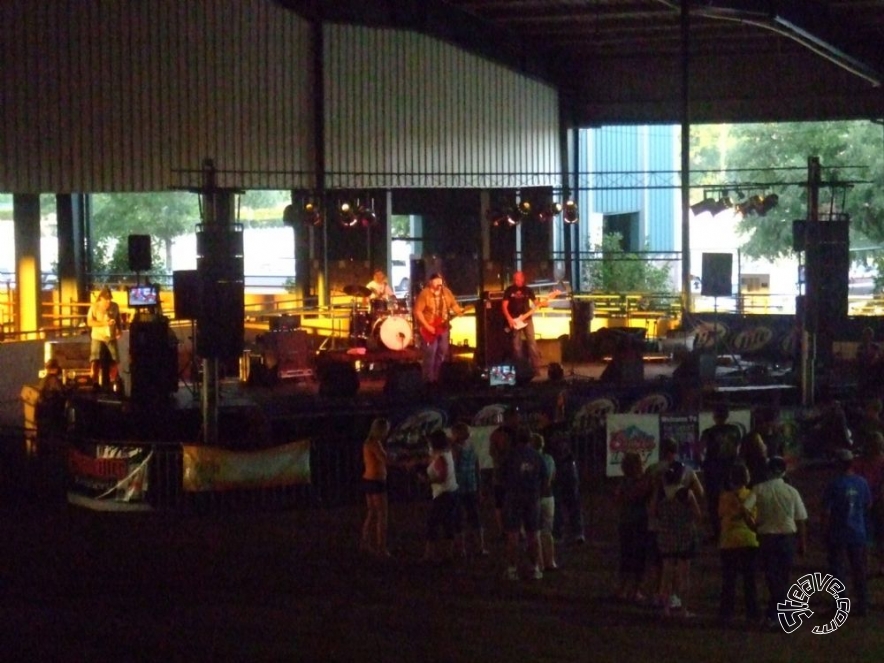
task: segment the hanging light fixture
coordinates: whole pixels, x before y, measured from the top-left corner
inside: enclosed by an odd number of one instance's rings
[[[303,220],[306,225],[317,227],[322,225],[323,217],[319,205],[311,200],[304,203],[303,210]]]
[[[779,197],[777,194],[767,194],[763,199],[757,210],[758,216],[765,216],[767,212],[774,208],[778,205]]]
[[[538,213],[538,220],[543,223],[552,221],[558,214],[562,213],[563,206],[560,202],[556,202],[541,209]]]
[[[359,224],[366,228],[373,227],[377,225],[378,220],[372,204],[371,206],[360,205],[357,209],[356,217]]]
[[[579,216],[577,204],[574,200],[570,199],[565,201],[563,209],[563,218],[564,222],[570,225],[577,224],[579,221]]]
[[[708,213],[714,216],[715,212],[714,211],[717,207],[717,201],[711,198],[705,198],[697,203],[691,205],[690,208],[694,216],[698,216],[702,214]]]
[[[349,228],[355,227],[359,222],[358,218],[349,202],[345,201],[339,205],[338,211],[339,215],[339,220],[342,226]]]
[[[517,213],[521,220],[530,217],[532,209],[531,203],[527,200],[522,200],[524,201],[520,201],[517,207]]]

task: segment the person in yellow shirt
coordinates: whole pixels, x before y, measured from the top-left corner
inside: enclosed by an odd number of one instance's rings
[[[752,492],[748,489],[749,475],[748,468],[742,464],[735,464],[730,467],[727,477],[729,489],[721,493],[718,506],[721,528],[719,545],[720,549],[722,581],[719,610],[719,617],[723,620],[731,620],[734,615],[737,576],[742,576],[746,618],[751,623],[756,623],[760,617],[757,594],[756,579],[756,570],[759,544],[755,530],[755,519],[757,512],[756,506],[747,507],[746,502]]]

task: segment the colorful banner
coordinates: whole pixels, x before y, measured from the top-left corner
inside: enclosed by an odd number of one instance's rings
[[[628,452],[635,452],[640,454],[644,468],[658,461],[659,453],[659,441],[660,429],[659,416],[655,414],[609,414],[606,418],[606,477],[622,476],[621,462],[624,454]]]
[[[183,445],[183,489],[188,492],[211,491],[251,488],[264,488],[311,483],[310,460],[310,444],[309,439],[258,451],[232,451],[215,447]]]
[[[86,448],[72,447],[68,453],[68,467],[71,484],[68,494],[68,502],[100,510],[144,510],[152,508],[144,501],[148,490],[149,464],[154,454],[150,447],[138,447],[104,444]]]

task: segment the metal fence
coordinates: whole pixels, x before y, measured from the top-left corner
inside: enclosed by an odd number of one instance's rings
[[[148,505],[158,511],[197,513],[264,511],[311,508],[329,508],[357,505],[362,501],[361,479],[362,465],[361,439],[349,434],[331,434],[311,439],[310,463],[311,481],[309,485],[301,485],[206,492],[187,492],[183,486],[183,454],[181,443],[132,443],[149,449],[152,453],[145,499]],[[63,503],[70,483],[66,465],[67,452],[72,442],[63,435],[36,434],[22,429],[6,429],[0,432],[0,490],[5,502],[24,502],[49,505]],[[604,430],[568,433],[584,489],[592,491],[600,487],[604,480]],[[410,502],[429,499],[429,488],[419,469],[394,466],[389,469],[388,486],[390,502]],[[486,472],[485,482],[490,483]]]

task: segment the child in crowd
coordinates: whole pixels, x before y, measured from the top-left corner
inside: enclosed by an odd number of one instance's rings
[[[719,617],[726,621],[733,618],[735,605],[735,595],[737,576],[742,576],[746,618],[749,623],[756,623],[760,617],[756,584],[756,570],[759,544],[755,530],[757,510],[754,506],[747,508],[747,500],[751,494],[748,484],[750,480],[750,473],[746,465],[736,464],[730,468],[727,480],[727,490],[720,495],[718,513],[721,524],[720,547],[722,582],[719,610]]]
[[[697,525],[701,518],[700,507],[693,491],[683,484],[685,465],[679,461],[673,461],[666,470],[662,488],[658,490],[656,498],[651,504],[657,519],[657,544],[662,561],[661,598],[663,605],[663,614],[668,617],[671,613],[670,595],[680,596],[683,617],[692,617],[693,613],[686,607],[689,582],[690,563],[696,553],[697,543]]]
[[[638,588],[645,570],[645,564],[648,551],[648,521],[647,504],[651,491],[651,483],[649,477],[644,474],[640,455],[635,452],[626,452],[621,461],[623,477],[617,488],[615,499],[618,509],[618,527],[620,550],[618,599],[641,602],[646,599]]]

